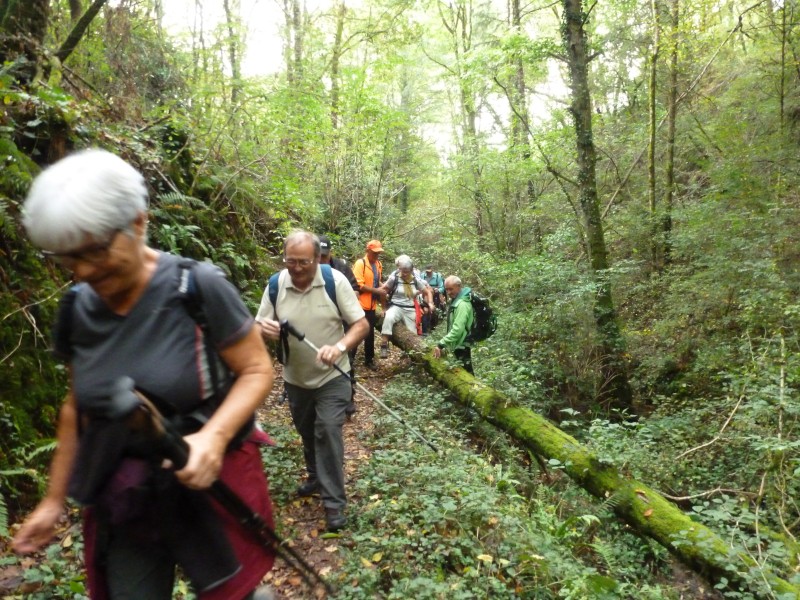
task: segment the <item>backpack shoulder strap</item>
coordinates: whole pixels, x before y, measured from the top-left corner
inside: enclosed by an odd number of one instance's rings
[[[389,300],[395,294],[397,289],[399,285],[399,270],[395,270],[389,275],[389,279],[393,277],[394,279],[394,284],[390,294],[388,294]]]
[[[336,294],[335,280],[333,275],[331,265],[327,264],[321,264],[320,266],[325,285],[326,292],[338,310],[339,309]]]
[[[62,298],[59,305],[57,323],[55,330],[54,346],[57,353],[65,355],[69,354],[70,341],[72,334],[74,318],[74,307],[80,288],[88,284],[83,283],[79,283],[70,287],[68,291]]]
[[[219,393],[220,386],[217,368],[218,357],[210,341],[209,322],[203,307],[202,291],[197,283],[197,279],[194,270],[197,265],[196,261],[189,259],[184,259],[179,263],[180,273],[179,294],[180,294],[185,308],[187,312],[200,329],[203,335],[203,341],[208,363],[212,389],[215,396]]]
[[[192,260],[186,259],[179,262],[180,274],[179,292],[183,301],[187,312],[204,333],[208,334],[208,319],[202,307],[202,293],[198,285],[193,271],[197,263]]]
[[[277,312],[277,298],[279,290],[279,285],[280,271],[270,276],[268,284],[268,294],[274,310]]]

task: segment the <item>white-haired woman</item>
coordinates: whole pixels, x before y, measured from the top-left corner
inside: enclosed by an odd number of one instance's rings
[[[386,291],[389,302],[389,307],[385,313],[381,331],[382,341],[380,352],[381,359],[388,357],[388,344],[395,323],[402,322],[409,331],[417,333],[415,297],[421,294],[428,310],[433,309],[433,295],[432,288],[414,272],[413,262],[408,255],[399,255],[395,262],[398,269],[392,273],[382,287]]]
[[[220,478],[271,524],[271,504],[258,444],[269,440],[253,426],[253,414],[272,386],[274,373],[259,331],[238,293],[218,268],[159,251],[147,245],[147,190],[143,176],[126,161],[104,150],[87,150],[71,155],[43,171],[35,180],[24,205],[24,225],[31,241],[53,260],[69,270],[78,284],[63,297],[54,331],[54,348],[69,364],[70,381],[57,426],[58,445],[52,460],[47,494],[17,532],[12,545],[19,554],[35,551],[51,539],[68,495],[83,496],[86,561],[91,599],[171,599],[176,565],[180,565],[202,600],[250,599],[274,560],[234,519],[210,502],[205,489]],[[171,470],[150,439],[136,441],[126,424],[100,418],[116,386],[127,377],[179,426],[190,451],[187,464],[178,471]],[[208,314],[206,335],[199,326],[203,314]]]

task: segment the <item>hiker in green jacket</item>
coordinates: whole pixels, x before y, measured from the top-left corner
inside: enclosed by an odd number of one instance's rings
[[[434,357],[439,358],[447,351],[452,352],[453,356],[459,361],[467,372],[473,374],[470,343],[466,340],[474,319],[474,313],[471,301],[471,288],[463,287],[460,278],[456,276],[450,276],[445,279],[444,285],[446,294],[450,300],[447,311],[447,332],[434,349]]]

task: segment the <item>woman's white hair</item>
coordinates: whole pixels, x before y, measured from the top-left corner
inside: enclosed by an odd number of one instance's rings
[[[406,269],[413,269],[413,262],[408,255],[402,254],[397,257],[395,261],[396,266],[401,269],[405,268]]]
[[[53,164],[35,178],[23,207],[23,224],[32,243],[41,248],[53,251],[68,251],[86,242],[86,236],[100,240],[118,229],[126,229],[140,213],[146,212],[148,196],[144,178],[136,169],[121,158],[107,151],[99,149],[90,149],[75,153]]]

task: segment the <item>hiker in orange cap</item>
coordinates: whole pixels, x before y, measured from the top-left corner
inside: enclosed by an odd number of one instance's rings
[[[372,239],[367,243],[365,256],[356,260],[352,269],[359,287],[359,301],[371,328],[364,341],[364,361],[366,366],[371,369],[375,369],[374,358],[375,351],[374,336],[377,304],[386,302],[386,290],[381,288],[382,274],[382,264],[379,259],[384,250],[379,240]],[[355,351],[351,358],[355,359]]]

